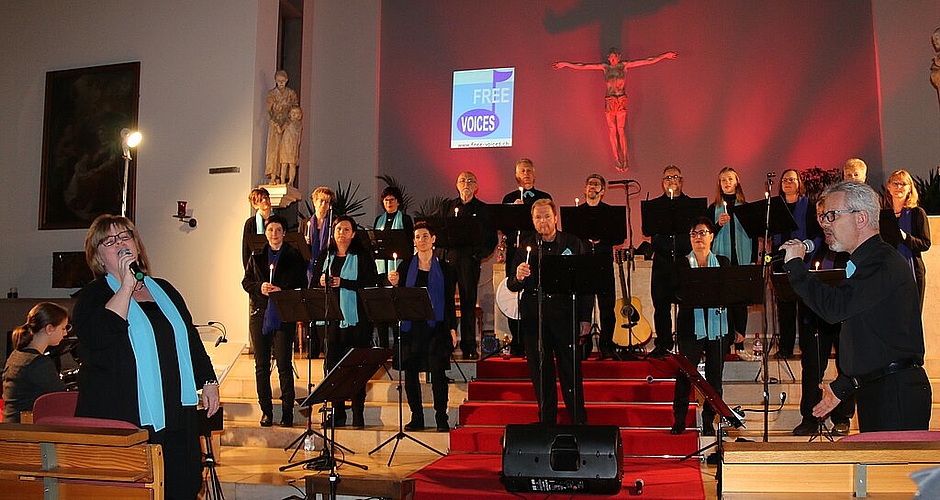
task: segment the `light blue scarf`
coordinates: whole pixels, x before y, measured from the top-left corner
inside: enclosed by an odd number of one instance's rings
[[[340,327],[345,328],[357,325],[359,320],[357,298],[355,291],[340,287],[339,289],[340,305],[341,312],[343,313],[344,319],[340,321]],[[341,269],[339,277],[348,280],[354,280],[358,279],[358,256],[352,253],[348,253]],[[324,261],[322,272],[329,269],[335,256],[331,254]]]
[[[139,415],[141,425],[152,425],[156,432],[166,428],[161,372],[153,328],[146,314],[135,300],[131,299],[127,313],[128,333],[135,359],[138,396]],[[151,277],[145,275],[144,283],[160,310],[169,321],[173,329],[180,374],[181,401],[183,406],[196,406],[197,398],[187,327],[180,313],[166,293]],[[120,284],[114,276],[107,274],[105,279],[114,293],[120,288]]]
[[[712,251],[716,254],[726,256],[738,265],[751,264],[751,241],[732,208],[731,215],[732,215],[730,223],[724,226],[715,234],[712,247]],[[731,254],[731,239],[730,235],[731,231],[729,224],[734,224],[735,240],[735,258]],[[718,217],[722,212],[723,208],[716,204],[714,220],[717,226]],[[735,202],[736,206],[741,204],[739,202]]]
[[[715,340],[727,334],[727,309],[723,308],[708,308],[707,310],[697,307],[694,311],[694,321],[695,319],[694,332],[698,340],[704,339],[707,335],[708,340]],[[720,267],[715,253],[709,252],[707,259],[707,267]],[[698,262],[694,252],[687,255],[691,268],[698,268]],[[706,326],[706,315],[708,322]]]
[[[404,230],[402,210],[397,210],[392,220],[391,229],[394,230]],[[387,214],[382,214],[377,217],[374,225],[376,230],[385,230],[385,221]],[[378,274],[385,274],[387,271],[386,259],[378,259],[375,261]],[[403,260],[404,259],[394,259],[394,269],[397,269]]]
[[[256,230],[256,234],[264,234],[264,219],[259,211],[255,213]]]

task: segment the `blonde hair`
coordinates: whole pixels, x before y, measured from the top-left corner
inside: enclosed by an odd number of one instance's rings
[[[335,195],[333,191],[328,187],[324,186],[319,187],[315,188],[311,195],[311,199],[315,199],[319,194],[323,194],[329,196],[331,203],[335,200]]]
[[[97,278],[106,274],[103,264],[98,257],[98,247],[103,240],[108,237],[112,227],[124,230],[131,231],[137,250],[138,255],[137,260],[142,271],[149,273],[149,260],[143,243],[133,222],[126,217],[108,214],[102,214],[93,221],[86,235],[84,245],[86,262]]]
[[[714,201],[716,206],[722,203],[723,199],[723,192],[720,180],[721,175],[730,172],[735,176],[736,183],[735,194],[737,201],[742,203],[746,202],[743,190],[741,186],[740,177],[733,167],[724,167],[719,171],[718,177],[716,195]]]
[[[888,188],[893,179],[901,179],[911,187],[903,206],[905,208],[913,208],[917,206],[919,201],[919,196],[911,174],[905,170],[899,169],[891,173],[885,183],[885,186],[883,198],[884,208],[893,208],[890,192]]]

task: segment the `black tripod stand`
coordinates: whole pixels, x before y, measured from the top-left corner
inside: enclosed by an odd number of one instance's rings
[[[198,416],[200,436],[204,439],[205,451],[203,462],[204,468],[204,476],[205,492],[202,498],[205,500],[224,500],[224,497],[220,481],[216,469],[216,462],[212,446],[212,431],[221,431],[223,428],[223,410],[221,406],[218,411],[211,417],[207,417],[207,410],[203,408],[198,410]]]
[[[296,289],[270,293],[270,299],[273,300],[279,314],[284,321],[307,322],[337,320],[342,319],[342,313],[339,309],[338,290],[312,289]],[[329,441],[325,435],[313,429],[312,423],[313,411],[307,413],[306,429],[283,450],[295,449],[288,460],[288,467],[307,440],[313,436],[321,437],[325,444]],[[307,394],[311,394],[313,389],[311,347],[313,339],[313,331],[309,330],[307,338],[308,342],[307,371]],[[354,453],[344,446],[336,445],[349,453]]]
[[[426,288],[389,287],[385,288],[367,288],[359,291],[362,298],[366,313],[370,321],[377,322],[381,321],[398,323],[398,359],[400,364],[402,359],[401,321],[426,321],[434,318],[434,311]],[[399,431],[369,452],[370,456],[394,440],[395,444],[386,465],[390,466],[401,440],[406,438],[442,456],[446,455],[404,432],[403,419],[403,394],[402,375],[403,367],[400,366],[398,372],[398,403]]]

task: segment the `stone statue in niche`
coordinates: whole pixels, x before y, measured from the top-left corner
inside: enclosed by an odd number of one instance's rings
[[[654,64],[666,59],[674,59],[678,57],[678,53],[673,51],[663,53],[657,56],[636,60],[623,60],[621,51],[613,46],[608,53],[606,62],[594,63],[580,63],[559,61],[552,64],[553,69],[568,68],[578,70],[602,70],[606,81],[605,106],[605,113],[609,134],[610,145],[616,162],[615,168],[620,171],[627,171],[629,167],[625,132],[626,124],[626,114],[625,75],[626,69]]]
[[[265,175],[268,180],[269,184],[287,183],[281,177],[279,152],[285,129],[289,122],[291,110],[299,105],[299,100],[295,91],[287,87],[288,75],[284,70],[278,70],[275,74],[275,87],[268,92],[265,102],[265,108],[269,126],[267,135],[266,152]]]
[[[932,59],[930,69],[930,81],[937,91],[938,97],[938,104],[940,104],[940,28],[936,28],[931,37],[932,44],[935,54]]]
[[[298,169],[300,145],[303,128],[303,112],[300,107],[294,106],[289,113],[289,121],[284,125],[278,153],[278,161],[280,165],[280,180],[285,184],[297,187],[294,183],[296,179]]]

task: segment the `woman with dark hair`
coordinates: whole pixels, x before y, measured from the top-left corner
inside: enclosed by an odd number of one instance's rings
[[[785,169],[780,176],[779,195],[797,224],[797,228],[786,233],[773,235],[773,242],[775,247],[784,241],[795,238],[801,240],[812,240],[822,233],[815,216],[815,209],[810,206],[800,174],[794,169]],[[779,343],[776,354],[778,358],[792,358],[798,327],[798,311],[801,325],[804,314],[803,307],[797,302],[781,302],[777,300],[777,307],[779,322]],[[780,272],[781,263],[775,266],[775,272]]]
[[[423,430],[425,425],[419,376],[419,372],[427,371],[431,378],[436,425],[438,432],[449,432],[447,411],[448,397],[448,384],[445,372],[449,367],[450,357],[457,344],[457,322],[454,296],[456,281],[453,269],[447,262],[440,260],[433,255],[436,236],[433,231],[425,222],[417,222],[414,231],[414,241],[417,252],[412,256],[404,259],[400,267],[389,271],[388,280],[394,286],[418,287],[427,289],[435,315],[434,320],[413,322],[403,321],[401,327],[401,357],[396,365],[405,372],[405,389],[412,417],[404,429],[410,431]]]
[[[276,362],[281,393],[280,397],[282,410],[280,426],[289,427],[293,426],[294,386],[292,367],[292,346],[296,323],[282,321],[273,302],[269,300],[269,293],[306,287],[306,262],[300,252],[284,241],[287,229],[287,221],[279,215],[273,215],[265,221],[264,231],[267,243],[260,251],[251,255],[242,282],[243,289],[249,294],[251,314],[249,325],[249,331],[254,349],[256,388],[262,413],[260,425],[266,427],[273,425],[272,391],[270,381],[272,348]]]
[[[717,224],[717,232],[713,233],[714,243],[713,249],[715,254],[727,257],[732,265],[747,265],[752,263],[754,256],[752,239],[748,236],[735,213],[735,207],[745,203],[745,197],[737,172],[731,167],[724,167],[719,171],[716,193],[713,203],[708,208],[712,221]],[[743,351],[747,327],[747,306],[737,306],[730,309],[730,319],[733,331],[735,335],[734,341],[739,351]]]
[[[402,207],[402,194],[399,188],[392,186],[388,186],[379,194],[385,212],[377,217],[374,224],[374,230],[404,230],[409,234],[413,234],[414,226],[412,218],[404,213],[404,207]],[[383,259],[375,260],[379,283],[387,280],[386,275],[390,269],[396,269],[401,263],[404,255],[400,255],[396,260]],[[388,348],[389,344],[389,337],[390,325],[386,323],[378,323],[376,327],[378,346]]]
[[[45,393],[64,391],[65,386],[53,361],[44,354],[48,347],[58,345],[71,329],[67,310],[58,304],[47,302],[40,302],[29,311],[26,323],[16,328],[12,335],[14,349],[7,360],[3,370],[3,422],[20,423],[20,412],[31,410],[36,399]]]
[[[705,357],[705,378],[718,394],[722,394],[722,376],[724,356],[730,342],[728,314],[726,308],[696,308],[684,307],[680,305],[677,320],[677,339],[680,355],[686,357],[693,366],[697,366],[703,353]],[[677,267],[696,268],[725,266],[730,265],[729,258],[712,252],[712,243],[715,237],[716,227],[709,218],[699,217],[694,220],[690,232],[692,251],[683,259],[677,260]],[[676,378],[673,406],[674,423],[670,431],[673,434],[681,434],[685,429],[691,386],[690,379],[680,372]],[[717,412],[707,403],[702,409],[702,434],[707,436],[716,434],[713,422]]]
[[[362,288],[377,286],[377,278],[375,264],[372,258],[355,238],[356,222],[346,214],[337,217],[333,224],[333,240],[328,249],[320,255],[314,268],[319,276],[316,282],[322,287],[339,289],[340,308],[343,314],[343,320],[328,322],[326,326],[325,342],[326,352],[324,368],[329,372],[351,348],[371,346],[372,323],[367,320],[362,301],[356,292]],[[364,411],[366,392],[365,387],[352,398],[352,427],[364,428]],[[346,425],[346,401],[333,401],[335,411],[333,423],[338,427]],[[323,426],[329,426],[331,422],[325,421]]]
[[[921,310],[923,308],[925,293],[925,268],[921,252],[928,251],[931,245],[929,225],[926,212],[918,205],[919,196],[910,174],[905,170],[896,170],[889,177],[885,184],[883,202],[882,222],[880,226],[882,238],[890,244],[895,245],[898,250],[910,263],[920,295]],[[889,216],[893,213],[893,219]]]
[[[147,429],[150,434],[150,442],[162,445],[165,471],[165,493],[167,499],[195,499],[202,485],[202,468],[197,412],[198,390],[202,389],[202,403],[211,417],[219,408],[219,388],[215,373],[182,296],[168,281],[148,276],[150,267],[143,244],[133,223],[124,216],[100,215],[91,225],[85,239],[86,262],[98,278],[82,289],[73,311],[73,316],[82,366],[78,376],[79,393],[75,416],[124,420]]]

